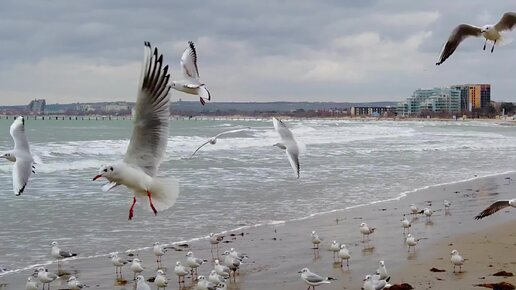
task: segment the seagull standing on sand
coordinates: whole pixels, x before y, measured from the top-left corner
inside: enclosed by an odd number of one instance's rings
[[[516,208],[516,198],[509,200],[501,200],[497,201],[484,210],[474,218],[477,220],[485,217],[493,214],[502,209],[510,206],[511,207]]]
[[[129,210],[129,221],[133,216],[133,210],[138,198],[148,199],[150,209],[156,214],[160,210],[164,210],[173,206],[179,194],[179,186],[177,180],[172,178],[164,179],[157,179],[156,175],[160,164],[164,157],[168,140],[169,128],[169,94],[170,87],[167,83],[169,79],[168,66],[162,67],[163,57],[156,48],[152,51],[151,44],[145,41],[145,58],[142,70],[138,95],[135,107],[133,131],[124,161],[102,166],[93,180],[104,177],[110,182],[102,187],[102,191],[107,191],[121,184],[134,191],[133,202]]]
[[[43,289],[45,288],[45,284],[47,285],[47,289],[50,289],[50,283],[59,278],[58,275],[52,273],[48,273],[45,268],[41,267],[39,267],[37,276],[38,280],[43,284],[42,290]]]
[[[360,231],[363,236],[363,242],[365,242],[365,238],[367,235],[367,240],[369,240],[369,235],[373,233],[375,233],[374,232],[376,228],[372,228],[370,227],[365,223],[361,223],[360,226]]]
[[[186,255],[187,258],[186,262],[187,266],[191,268],[192,280],[197,274],[197,268],[202,265],[205,261],[202,259],[197,258],[193,256],[193,252],[189,251]]]
[[[333,259],[335,260],[337,254],[340,250],[340,244],[338,242],[334,241],[333,241],[329,248],[329,249],[333,254]]]
[[[28,277],[27,280],[26,284],[26,288],[24,289],[29,290],[39,290],[39,284],[35,281],[32,280],[32,277]]]
[[[201,275],[198,278],[198,282],[196,288],[198,290],[215,290],[216,288],[216,284],[213,283],[207,280],[206,280],[205,276]]]
[[[230,274],[231,270],[227,266],[223,265],[221,265],[219,260],[217,259],[215,259],[214,264],[214,269],[218,275],[219,275],[227,279],[228,278],[230,278]]]
[[[24,191],[28,182],[31,173],[35,173],[34,161],[29,148],[29,144],[25,132],[25,119],[21,116],[16,118],[10,127],[10,133],[14,142],[14,149],[10,151],[3,153],[0,157],[5,159],[14,163],[12,176],[13,180],[13,190],[15,195],[17,196],[21,195]]]
[[[211,251],[213,255],[213,248],[215,247],[217,251],[217,255],[218,257],[219,245],[220,241],[224,240],[222,236],[215,235],[214,233],[210,233],[209,235],[209,239],[211,247]]]
[[[155,242],[153,246],[153,252],[156,257],[156,260],[158,269],[162,268],[162,257],[166,252],[167,251],[165,247],[159,242]]]
[[[381,279],[380,280],[378,276],[366,275],[364,279],[364,283],[362,289],[365,290],[380,290],[385,289],[390,287],[386,280]]]
[[[77,253],[73,253],[68,251],[64,251],[60,249],[57,242],[55,241],[54,240],[51,244],[52,248],[51,249],[51,256],[56,259],[57,259],[58,264],[58,268],[60,264],[60,260],[63,259],[72,257],[77,256]]]
[[[411,214],[418,214],[422,213],[415,204],[411,204],[410,206]]]
[[[289,161],[294,172],[297,178],[301,177],[300,176],[299,150],[299,146],[294,138],[292,133],[280,119],[273,117],[273,124],[275,129],[280,136],[282,143],[277,143],[273,145],[281,149],[285,150]]]
[[[461,256],[457,250],[452,250],[450,259],[452,264],[453,264],[454,268],[453,272],[455,273],[456,266],[459,266],[459,273],[463,272],[461,268],[464,263],[465,259]]]
[[[316,232],[317,231],[312,231],[311,234],[311,240],[313,245],[313,249],[315,250],[319,250],[319,244],[320,244],[322,240],[318,235]]]
[[[451,206],[451,202],[447,200],[444,200],[443,203],[445,212],[449,212]]]
[[[426,216],[426,221],[429,222],[431,217],[433,213],[433,210],[429,208],[425,208],[423,211],[425,216]]]
[[[181,282],[185,283],[184,278],[189,272],[187,268],[186,267],[182,265],[180,261],[177,261],[175,266],[174,268],[174,272],[178,277],[178,283],[181,284]]]
[[[340,247],[340,249],[338,255],[341,260],[340,262],[340,266],[342,269],[343,265],[343,260],[346,260],[348,271],[349,269],[349,261],[351,257],[349,249],[348,250],[345,244],[341,244]]]
[[[204,146],[207,144],[215,145],[217,141],[217,138],[223,135],[240,132],[242,131],[249,130],[250,128],[249,126],[248,128],[231,130],[225,131],[214,136],[209,139],[195,150],[190,157],[191,158]]]
[[[410,252],[410,248],[413,247],[415,253],[415,248],[418,243],[421,239],[417,239],[411,234],[407,234],[406,241],[405,241],[408,247],[408,252]]]
[[[230,273],[233,272],[233,277],[236,281],[237,270],[238,271],[241,264],[241,260],[233,257],[234,256],[231,256],[229,251],[226,251],[222,254],[225,256],[224,260],[224,264],[230,269]]]
[[[189,40],[188,44],[188,48],[183,52],[180,63],[183,79],[176,81],[172,81],[172,87],[176,90],[186,93],[194,95],[198,95],[200,99],[200,103],[204,106],[206,100],[210,101],[211,97],[210,92],[206,89],[205,84],[201,83],[199,77],[199,73],[197,63],[197,55],[195,47],[193,42]]]
[[[85,285],[78,280],[77,279],[75,276],[70,276],[67,282],[69,289],[74,290],[80,290],[82,289],[87,286]]]
[[[225,282],[226,279],[218,274],[217,274],[216,270],[213,269],[210,273],[209,277],[208,275],[208,280],[213,283],[216,284],[223,282]]]
[[[410,230],[411,224],[409,220],[405,217],[403,217],[402,221],[401,219],[402,225],[402,226],[404,229],[404,235],[406,231],[408,233]]]
[[[315,286],[318,286],[324,284],[328,284],[332,283],[330,281],[336,279],[329,277],[322,277],[316,274],[311,272],[308,268],[304,268],[297,273],[301,273],[301,278],[305,283],[309,285],[308,289],[307,290],[311,289],[309,288],[315,289]]]
[[[166,277],[164,271],[160,269],[160,270],[157,271],[157,274],[154,281],[154,285],[156,285],[158,290],[162,288],[164,289],[168,286],[168,282]]]
[[[133,280],[136,279],[139,274],[144,271],[145,267],[141,264],[141,260],[137,258],[134,258],[130,267],[130,270],[134,273],[133,278]]]
[[[479,27],[467,24],[460,24],[452,31],[441,53],[439,60],[435,65],[440,65],[450,56],[451,56],[456,49],[463,40],[470,36],[478,37],[482,36],[486,39],[482,50],[486,50],[487,41],[492,41],[493,45],[491,49],[491,54],[494,50],[496,43],[503,40],[501,32],[512,30],[516,24],[516,12],[507,12],[502,17],[497,24],[491,25],[486,25]]]
[[[119,257],[117,252],[114,252],[109,255],[109,257],[113,265],[115,267],[116,274],[117,278],[119,273],[121,278],[122,276],[122,267],[128,263],[128,261],[124,259]]]
[[[136,290],[151,290],[151,288],[146,282],[144,276],[140,275],[139,274],[136,278]]]

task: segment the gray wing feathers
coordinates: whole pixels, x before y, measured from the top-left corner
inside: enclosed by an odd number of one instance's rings
[[[125,162],[138,166],[151,176],[155,175],[160,163],[164,156],[168,137],[169,111],[169,98],[168,93],[171,87],[167,84],[169,79],[168,66],[162,68],[163,56],[159,54],[156,47],[151,55],[152,50],[150,43],[146,42],[145,46],[146,51],[139,91],[135,108],[135,115],[133,132],[125,158]]]
[[[324,278],[316,274],[312,273],[308,273],[307,275],[306,273],[305,279],[310,282],[314,283],[321,282],[325,280]]]
[[[194,151],[190,157],[191,158],[204,146],[210,142],[210,140],[207,141],[200,146]]]
[[[293,138],[293,136],[291,132],[281,120],[276,118],[273,118],[273,124],[275,128],[275,129],[278,133],[283,141],[286,142],[292,142]]]
[[[24,119],[18,116],[10,127],[10,133],[15,144],[14,148],[15,152],[17,150],[29,151],[29,146],[27,138],[25,134]]]
[[[440,58],[436,65],[442,64],[448,57],[452,55],[461,42],[466,38],[470,36],[475,36],[477,37],[481,36],[481,28],[467,24],[460,24],[453,30],[448,39],[442,51]]]
[[[504,208],[509,206],[509,201],[497,201],[484,210],[474,218],[477,219],[481,219],[487,216],[491,215],[500,210]]]
[[[32,172],[32,160],[27,159],[23,158],[17,158],[17,159],[13,167],[13,171],[12,175],[13,179],[13,191],[17,196],[24,192],[26,186],[28,182],[30,176]]]
[[[512,30],[516,24],[516,13],[514,12],[506,12],[502,17],[499,22],[495,25],[495,29],[500,32],[500,31],[507,30]]]

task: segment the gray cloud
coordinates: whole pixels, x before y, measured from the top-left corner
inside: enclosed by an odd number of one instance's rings
[[[507,1],[491,1],[487,7],[485,1],[471,0],[446,1],[440,0],[426,2],[405,0],[381,1],[283,1],[279,0],[263,1],[143,1],[57,0],[51,1],[3,0],[0,9],[0,36],[2,40],[0,64],[0,101],[4,104],[27,103],[31,98],[44,97],[50,102],[68,102],[114,100],[134,100],[144,41],[148,40],[159,47],[173,70],[173,76],[178,76],[179,59],[188,39],[195,41],[198,49],[201,78],[206,82],[216,101],[268,101],[273,100],[354,101],[399,100],[409,95],[416,88],[468,82],[492,82],[494,98],[516,101],[512,88],[512,77],[505,72],[512,71],[516,44],[496,48],[494,55],[481,50],[484,41],[477,39],[467,40],[449,60],[440,67],[434,65],[442,45],[453,27],[460,23],[483,24],[497,22],[503,13],[515,8]],[[173,99],[196,99],[178,92],[173,92]]]

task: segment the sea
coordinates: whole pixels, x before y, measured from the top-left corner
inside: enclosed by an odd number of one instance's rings
[[[179,180],[181,193],[174,207],[154,215],[143,208],[136,207],[134,220],[128,221],[128,210],[132,201],[132,193],[122,185],[107,193],[100,190],[104,182],[92,180],[101,165],[121,160],[125,153],[132,130],[132,120],[36,120],[28,118],[25,125],[32,152],[40,159],[25,191],[21,196],[14,196],[12,188],[12,163],[0,159],[0,268],[4,270],[0,275],[8,275],[12,271],[48,264],[52,261],[49,255],[51,241],[58,241],[63,248],[79,252],[82,260],[106,255],[111,252],[150,247],[156,240],[165,243],[181,243],[205,238],[210,232],[219,233],[240,228],[282,223],[361,205],[396,198],[429,186],[513,171],[516,152],[516,128],[491,121],[431,121],[347,120],[284,119],[301,146],[301,177],[296,179],[284,151],[272,145],[280,140],[270,119],[246,120],[171,120],[167,151],[159,171],[161,177],[173,177]],[[0,151],[12,149],[13,144],[8,132],[12,120],[0,119]],[[210,137],[224,131],[247,127],[251,129],[221,137],[215,145],[208,144],[191,159],[190,154]]]

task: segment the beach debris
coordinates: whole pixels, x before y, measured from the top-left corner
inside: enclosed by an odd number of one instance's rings
[[[184,244],[180,244],[177,246],[182,247],[189,247],[189,245],[185,243]]]
[[[475,217],[475,220],[478,220],[490,215],[491,215],[502,209],[510,206],[511,207],[516,208],[516,198],[509,200],[499,200],[492,204]]]
[[[337,280],[331,277],[323,277],[317,274],[313,273],[307,268],[304,268],[297,273],[301,273],[301,279],[313,289],[315,289],[315,286],[318,286],[324,284],[330,284],[332,280]]]
[[[341,244],[340,247],[340,249],[338,253],[338,257],[340,258],[340,266],[342,269],[343,265],[343,261],[346,260],[346,262],[348,270],[349,270],[349,260],[351,257],[350,252],[347,248],[345,244]]]
[[[316,250],[320,249],[319,248],[319,244],[320,244],[322,240],[318,235],[314,229],[311,233],[311,241],[313,245],[313,249]]]
[[[513,273],[504,271],[500,271],[495,273],[491,276],[497,276],[508,277],[512,277],[513,275]]]
[[[432,272],[445,272],[447,271],[443,269],[439,269],[434,267],[433,267],[429,270]]]
[[[459,266],[459,273],[462,273],[462,266],[464,263],[465,259],[461,256],[457,250],[452,250],[450,256],[451,254],[451,256],[450,260],[454,267],[454,271],[452,272],[456,273],[456,267]]]
[[[498,290],[512,290],[516,289],[516,288],[513,284],[506,282],[502,282],[498,283],[489,283],[479,284],[473,285],[479,287],[483,287]]]
[[[367,241],[369,241],[369,235],[373,233],[375,233],[374,232],[376,228],[369,227],[366,223],[361,223],[360,226],[360,231],[363,236],[363,240],[361,241],[365,242],[367,236]]]
[[[401,283],[403,284],[394,284],[389,288],[387,289],[394,290],[409,290],[414,289],[410,284],[406,283]]]

